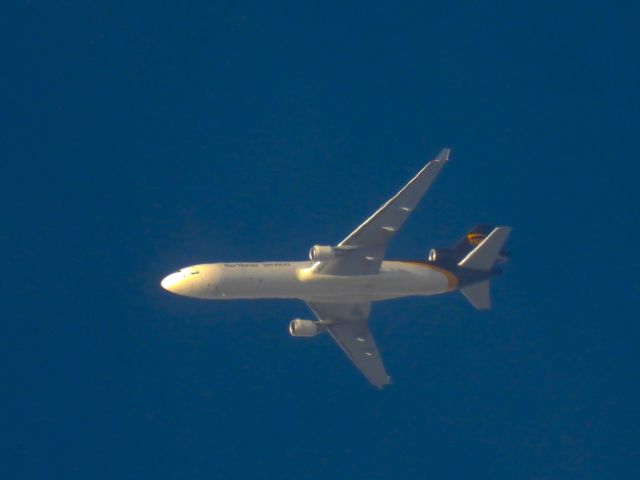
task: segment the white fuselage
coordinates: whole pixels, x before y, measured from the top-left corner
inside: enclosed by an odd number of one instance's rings
[[[184,268],[166,277],[162,282],[163,288],[177,294],[204,299],[218,299],[293,298],[312,301],[337,302],[349,302],[372,301],[415,295],[432,295],[454,290],[458,287],[458,280],[452,273],[424,262],[410,261],[383,261],[379,274],[367,275],[343,276],[325,275],[314,273],[311,269],[313,263],[308,261],[297,262],[216,263],[196,265]]]

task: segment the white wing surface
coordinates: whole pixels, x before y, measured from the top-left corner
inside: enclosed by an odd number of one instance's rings
[[[431,185],[448,159],[450,150],[444,148],[437,157],[429,163],[394,196],[381,207],[376,212],[357,228],[338,245],[340,254],[337,258],[326,261],[318,262],[314,265],[314,272],[333,275],[355,275],[376,274],[379,270],[387,247],[394,234],[399,230]]]
[[[368,319],[370,311],[371,303],[329,303],[307,302],[309,306],[316,316],[326,327],[328,331],[334,339],[355,365],[374,386],[380,388],[390,383],[390,379],[381,360],[375,341],[368,328]]]

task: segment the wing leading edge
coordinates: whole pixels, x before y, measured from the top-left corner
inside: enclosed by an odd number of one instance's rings
[[[390,378],[386,371],[374,339],[368,327],[368,319],[370,311],[371,303],[329,303],[307,302],[310,308],[319,320],[325,324],[329,333],[355,365],[359,369],[372,385],[381,388],[390,383]]]
[[[372,215],[337,245],[343,248],[340,256],[329,261],[319,262],[313,267],[315,272],[333,275],[357,275],[374,274],[378,272],[384,257],[386,249],[390,241],[401,227],[429,188],[449,158],[450,149],[443,149],[435,159],[430,162],[394,196],[383,205]]]

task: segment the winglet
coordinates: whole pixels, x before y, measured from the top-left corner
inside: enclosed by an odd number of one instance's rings
[[[438,155],[435,160],[439,161],[444,163],[449,161],[449,157],[450,155],[451,149],[447,148],[443,148]]]

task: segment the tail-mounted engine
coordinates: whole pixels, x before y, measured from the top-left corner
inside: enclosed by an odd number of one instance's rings
[[[317,321],[306,320],[302,319],[295,319],[290,322],[289,327],[289,331],[292,337],[311,337],[316,335],[324,330],[324,326]]]
[[[432,248],[428,254],[428,261],[434,263],[456,263],[466,256],[466,253],[462,252],[462,253],[455,251],[457,250],[442,248]],[[496,258],[496,265],[504,263],[511,257],[511,252],[503,249],[499,253]]]
[[[437,248],[432,248],[428,254],[428,261],[436,263],[434,262],[442,263],[448,260],[455,260],[455,252],[451,249],[441,248],[435,249]]]
[[[457,264],[467,257],[473,250],[477,248],[494,232],[496,227],[486,224],[481,224],[474,227],[451,248],[441,248],[431,249],[428,254],[428,259],[430,262],[447,265],[453,265]],[[495,257],[495,265],[506,262],[511,257],[511,253],[502,247]]]

